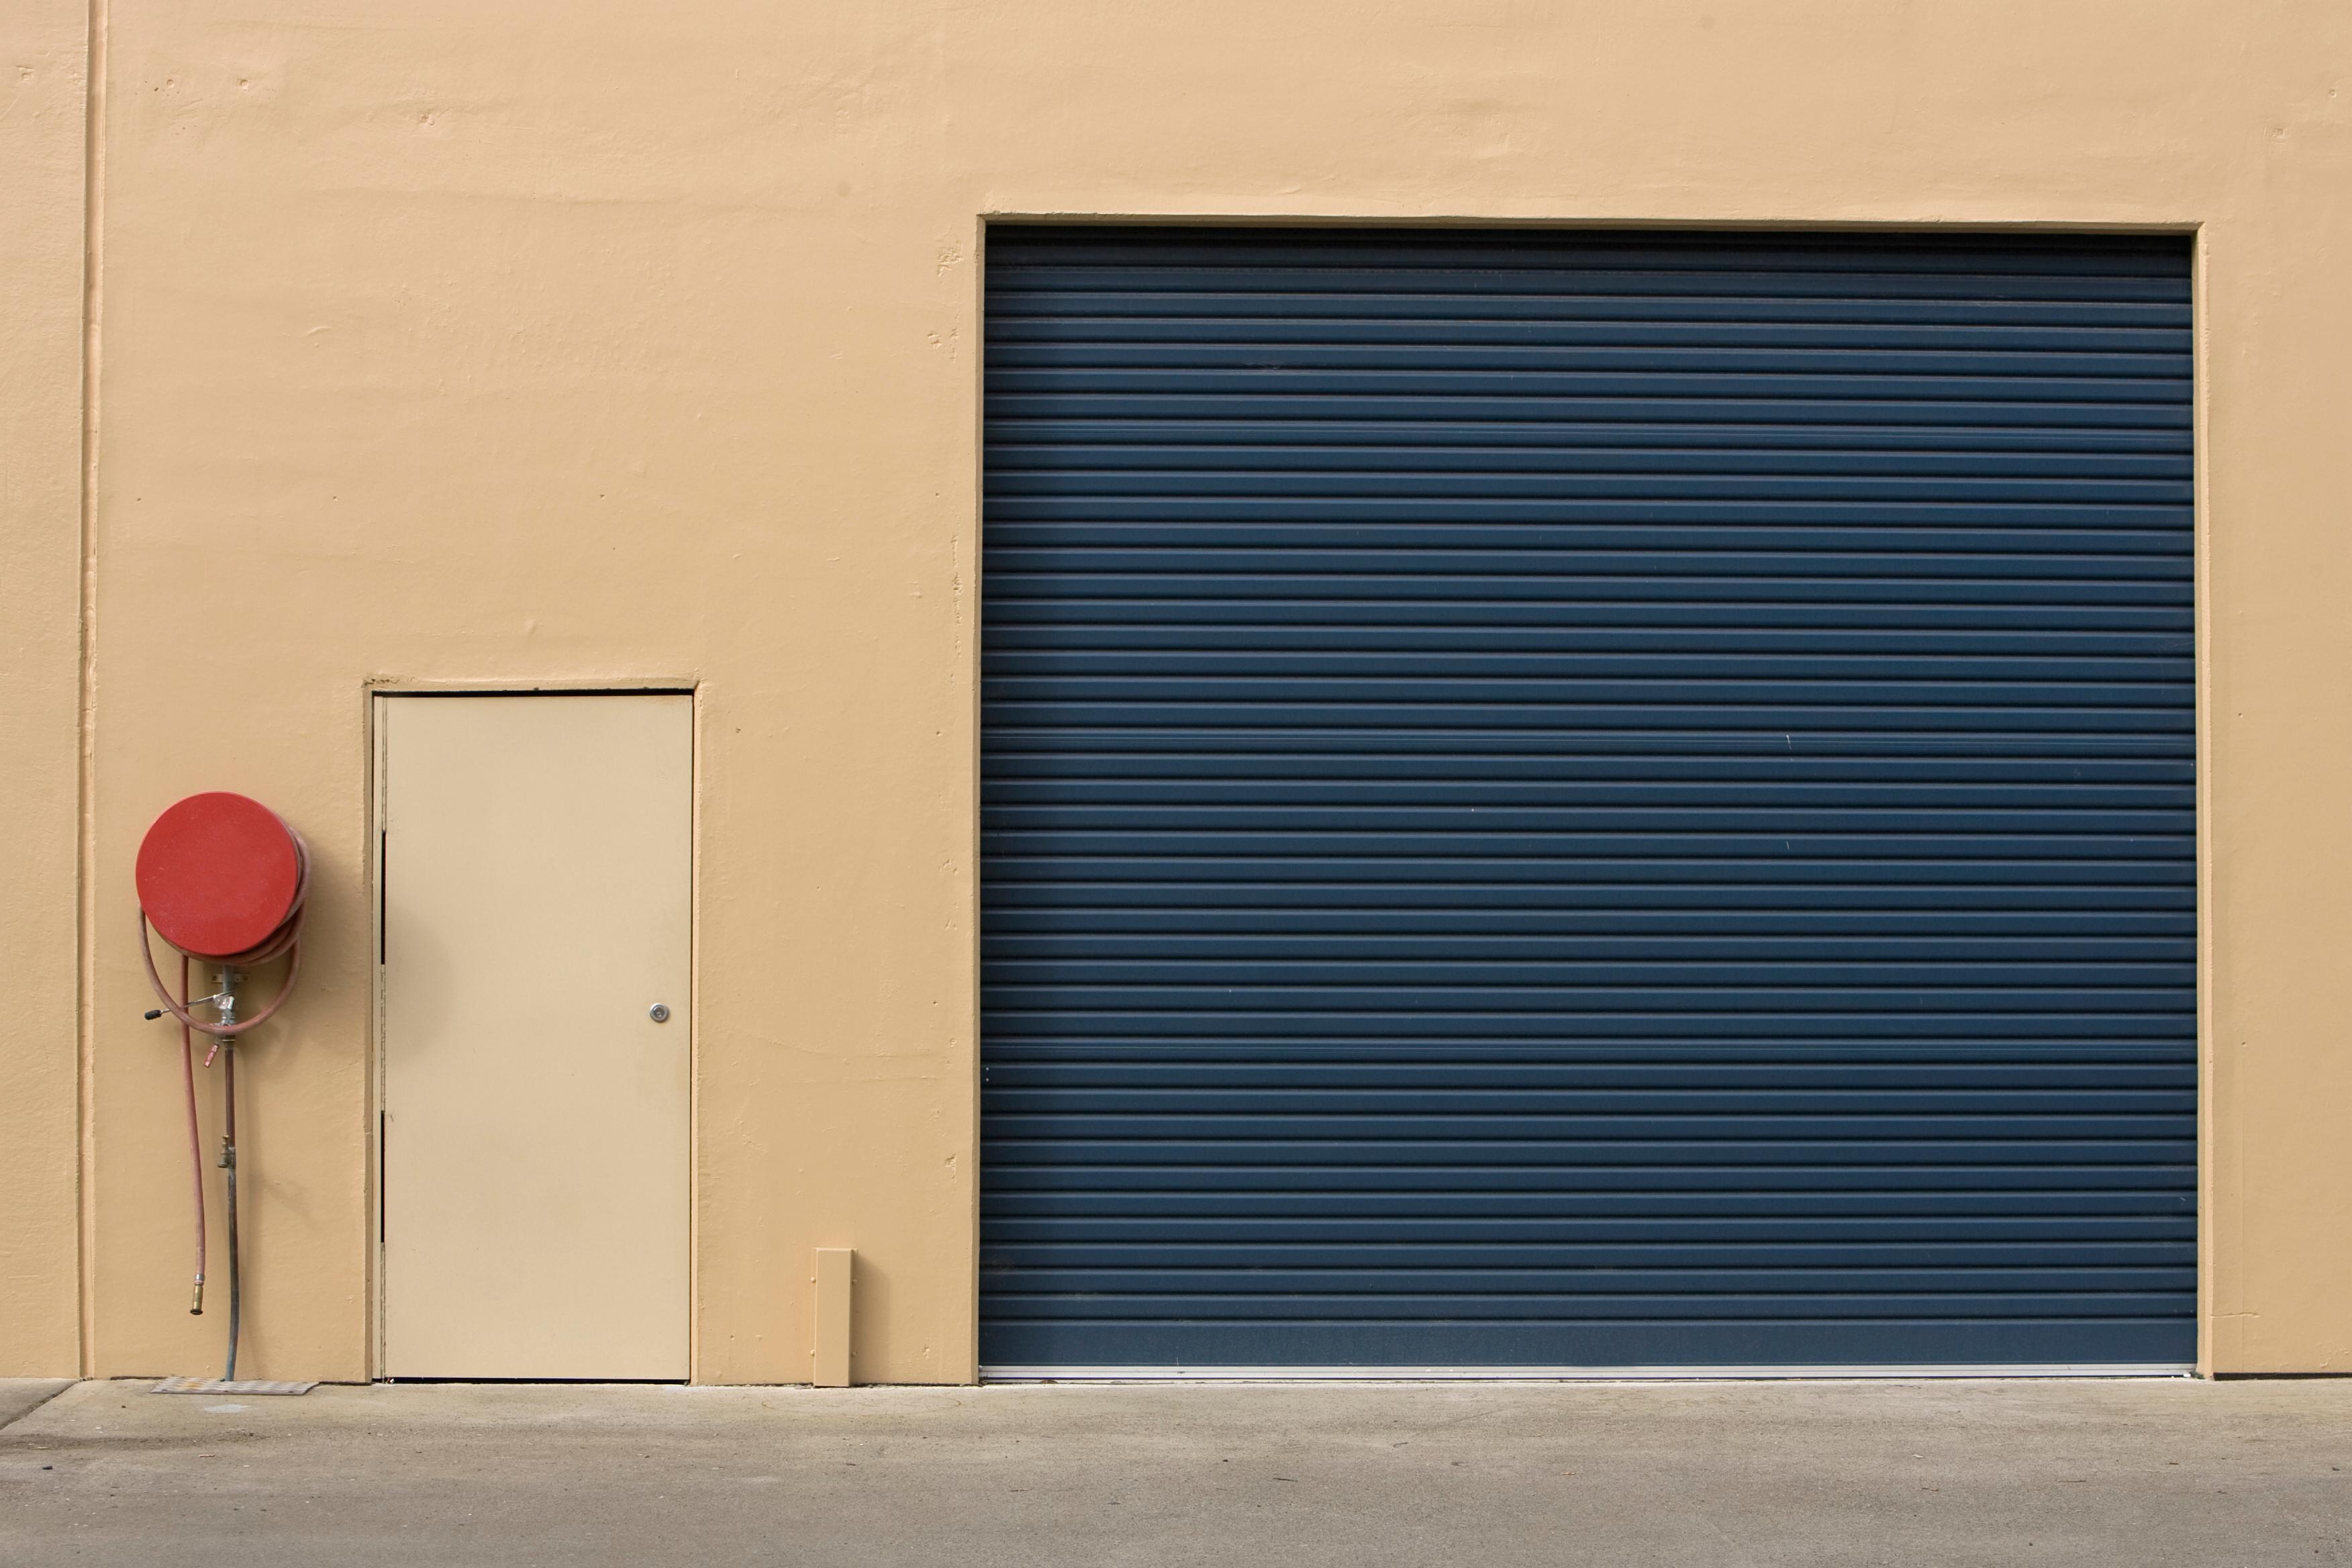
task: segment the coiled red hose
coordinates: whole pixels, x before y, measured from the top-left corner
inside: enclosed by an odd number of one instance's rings
[[[146,973],[163,1007],[182,1027],[184,1078],[192,1162],[195,1262],[190,1311],[201,1315],[206,1268],[206,1230],[203,1154],[194,1075],[193,1036],[200,1032],[213,1037],[215,1049],[273,1016],[292,994],[300,967],[299,933],[310,865],[306,843],[289,828],[297,866],[296,890],[285,919],[263,941],[239,952],[223,954],[180,952],[178,997],[167,991],[154,962],[150,935],[151,921],[143,904],[137,911],[138,942]],[[192,959],[218,964],[226,970],[257,966],[288,956],[289,969],[275,998],[252,1016],[229,1022],[199,1020],[191,1013],[189,966]],[[233,1381],[241,1309],[241,1293],[236,1245],[234,1047],[225,1070],[224,1165],[226,1169],[230,1250],[231,1318],[227,1376]]]
[[[202,1314],[206,1260],[206,1229],[202,1152],[193,1048],[193,1029],[184,1022],[182,1026],[183,1059],[186,1112],[191,1151],[194,1226],[195,1264],[190,1311],[193,1316]],[[179,997],[181,1013],[184,1016],[189,995],[189,958],[184,953],[180,955]],[[143,943],[145,924],[142,913],[142,931]]]
[[[196,1020],[187,1010],[184,978],[181,998],[175,1002],[164,986],[154,963],[149,934],[150,921],[143,905],[137,912],[138,942],[148,977],[164,1009],[184,1027],[223,1039],[244,1033],[272,1016],[291,995],[299,970],[299,931],[306,897],[310,863],[306,843],[289,830],[297,858],[297,888],[289,911],[281,923],[262,942],[241,952],[223,954],[194,952],[183,956],[233,968],[249,968],[289,955],[289,969],[276,998],[253,1016],[226,1025]]]

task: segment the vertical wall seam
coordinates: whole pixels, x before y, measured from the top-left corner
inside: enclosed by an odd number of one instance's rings
[[[94,1004],[95,942],[94,742],[97,488],[99,435],[105,104],[107,75],[108,0],[90,0],[86,47],[84,234],[83,237],[79,548],[77,837],[77,1103],[79,1159],[76,1177],[79,1305],[79,1370],[85,1377],[94,1372]]]

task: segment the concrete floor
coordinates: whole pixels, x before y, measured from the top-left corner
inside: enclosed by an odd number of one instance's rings
[[[302,1399],[154,1395],[144,1383],[78,1384],[0,1430],[0,1562],[11,1564],[1617,1564],[1871,1563],[2328,1564],[2352,1562],[2352,1380],[1577,1384],[1085,1385],[845,1390],[478,1385],[322,1387]]]

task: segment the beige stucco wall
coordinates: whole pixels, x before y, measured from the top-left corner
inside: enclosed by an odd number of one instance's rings
[[[0,857],[0,992],[7,997],[0,1035],[0,1376],[71,1373],[79,1362],[77,881],[79,762],[86,12],[80,0],[12,0],[0,9],[0,812],[15,829],[9,853]]]
[[[1384,219],[2198,226],[2202,302],[2210,1365],[2221,1371],[2352,1369],[2352,6],[2246,0],[1430,0],[1116,6],[1056,0],[886,0],[836,6],[686,0],[590,6],[435,0],[110,0],[104,142],[102,374],[97,522],[89,1368],[193,1371],[212,1361],[219,1325],[182,1311],[185,1200],[169,1031],[147,1024],[128,930],[130,858],[151,815],[200,786],[249,790],[295,819],[320,854],[306,995],[250,1052],[255,1373],[359,1378],[369,1371],[368,682],[699,682],[698,1375],[724,1382],[808,1377],[814,1247],[856,1247],[857,1376],[952,1382],[973,1373],[976,372],[983,214],[1097,214]],[[9,526],[39,559],[24,613],[42,630],[9,673],[32,742],[5,777],[11,816],[58,824],[73,689],[70,517],[11,495]],[[73,889],[45,860],[5,916],[51,973]],[[55,1308],[10,1286],[0,1336],[29,1345]],[[0,414],[48,430],[72,375],[46,395],[7,387]],[[64,267],[21,289],[37,314],[79,309]],[[10,169],[7,216],[69,199]]]

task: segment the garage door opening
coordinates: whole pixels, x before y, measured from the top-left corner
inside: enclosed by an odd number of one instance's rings
[[[2186,1370],[2195,1348],[2196,1023],[2189,253],[2179,237],[994,227],[988,237],[983,585],[982,1361],[988,1374]]]

